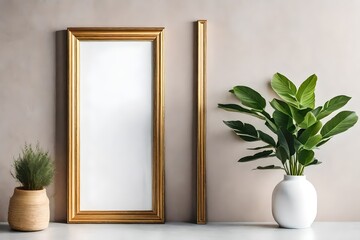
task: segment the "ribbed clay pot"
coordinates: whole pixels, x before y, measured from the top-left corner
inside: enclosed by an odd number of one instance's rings
[[[49,223],[50,217],[49,200],[46,194],[46,189],[38,190],[24,190],[20,188],[15,188],[14,193],[10,200],[8,215],[8,221],[10,226],[12,230],[27,231],[38,231],[47,228]]]

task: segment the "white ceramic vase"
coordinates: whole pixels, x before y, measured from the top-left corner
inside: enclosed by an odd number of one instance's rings
[[[281,227],[288,228],[305,228],[310,227],[315,219],[317,212],[317,196],[316,191],[314,187],[306,178],[306,176],[297,176],[285,175],[283,180],[278,184],[273,191],[272,198],[272,213],[275,220]]]

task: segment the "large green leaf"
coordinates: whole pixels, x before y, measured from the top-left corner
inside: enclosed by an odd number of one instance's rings
[[[273,119],[271,117],[269,113],[268,113],[264,110],[263,110],[259,112],[265,119],[266,123],[264,124],[267,125],[270,129],[271,130],[274,132],[276,132],[277,128],[276,124],[275,124]]]
[[[277,99],[273,99],[270,103],[270,104],[274,109],[287,115],[291,117],[292,117],[291,109],[290,109],[289,105],[285,102]]]
[[[308,112],[312,111],[312,109],[310,108],[302,109],[300,110],[295,107],[294,107],[290,105],[289,107],[290,107],[291,114],[293,117],[293,118],[297,124],[299,124],[303,122],[305,117]]]
[[[324,138],[315,146],[318,147],[319,147],[323,145],[328,142],[331,138],[330,136],[329,138],[325,138],[324,140]]]
[[[272,137],[265,133],[259,130],[256,130],[256,128],[250,124],[244,123],[240,121],[224,121],[224,122],[228,127],[232,128],[237,135],[241,138],[246,141],[258,141],[260,140],[271,145],[275,147],[276,145],[275,141]]]
[[[264,145],[266,146],[262,146],[253,148],[246,148],[249,150],[257,150],[269,148],[273,148],[273,146],[269,145]]]
[[[298,106],[297,98],[296,97],[297,91],[296,87],[288,78],[283,75],[279,73],[275,73],[273,77],[271,83],[272,89],[283,99],[287,102],[294,105],[294,106]]]
[[[257,113],[257,112],[251,109],[247,109],[240,106],[241,105],[233,104],[218,104],[218,107],[227,111],[236,112],[245,113],[264,120],[265,118]]]
[[[279,154],[282,156],[279,156],[277,155],[278,158],[283,161],[284,160],[284,156],[283,155],[285,150],[286,155],[286,159],[290,159],[290,155],[291,157],[295,152],[294,136],[288,131],[285,129],[279,129],[277,133],[278,137],[278,143],[277,154],[279,150]]]
[[[313,114],[317,117],[320,112],[321,112],[322,108],[321,106],[318,107],[312,110]],[[318,120],[320,120],[319,118]]]
[[[259,111],[261,111],[265,108],[266,104],[266,102],[264,98],[257,92],[251,88],[250,87],[242,86],[237,86],[233,88],[233,92],[236,97],[240,100],[243,105]]]
[[[269,135],[260,130],[257,130],[259,138],[264,142],[269,144],[273,146],[274,148],[276,145],[275,140]]]
[[[340,95],[331,99],[325,103],[321,110],[318,114],[315,114],[318,120],[324,118],[329,115],[333,112],[339,109],[345,105],[350,99],[352,98],[344,95]]]
[[[255,169],[253,170],[265,170],[278,169],[282,169],[282,170],[285,168],[278,166],[273,165],[269,165],[267,166],[259,166]]]
[[[354,126],[358,119],[358,117],[355,112],[351,111],[342,111],[335,116],[326,123],[323,127],[320,132],[323,138],[327,138],[343,132]]]
[[[278,148],[277,146],[276,152],[276,154],[275,152],[277,158],[280,159],[283,164],[285,163],[288,158],[289,160],[289,155],[288,150],[283,147],[284,146],[279,146]]]
[[[314,159],[312,162],[305,166],[318,165],[322,163],[322,161],[321,163],[318,159]]]
[[[296,152],[298,152],[301,147],[303,147],[303,144],[294,137],[294,147]]]
[[[314,114],[310,111],[308,112],[307,112],[303,120],[299,125],[301,128],[306,129],[308,128],[317,122],[317,120]]]
[[[274,123],[270,124],[267,120],[267,122],[265,122],[265,124],[272,132],[276,134],[277,130],[277,128]]]
[[[246,141],[258,141],[259,139],[257,131],[252,125],[248,124],[245,123],[245,124],[240,121],[223,121],[228,127],[232,128],[237,135],[241,138]]]
[[[322,123],[319,121],[308,128],[304,131],[301,134],[298,138],[299,141],[303,144],[305,144],[307,140],[311,137],[316,135],[320,130],[322,126]]]
[[[270,115],[264,110],[260,112],[265,118],[265,124],[272,132],[276,133],[277,129],[278,129],[274,121],[274,119],[272,119]]]
[[[279,128],[286,128],[288,131],[293,132],[296,128],[294,124],[293,123],[293,119],[287,115],[277,110],[275,110],[273,114],[273,118],[276,124]]]
[[[288,145],[290,156],[294,155],[295,151],[295,142],[294,144],[295,136],[293,134],[286,129],[281,129],[282,132],[285,138]]]
[[[299,163],[300,163],[305,166],[309,165],[310,164],[314,161],[314,151],[310,150],[303,149],[305,150],[300,151],[298,155],[298,159]]]
[[[322,138],[323,137],[319,134],[318,134],[314,136],[312,136],[309,138],[307,140],[304,144],[304,149],[310,150],[314,149],[317,145],[318,144],[321,142]]]
[[[277,150],[278,152],[280,147],[281,148],[283,149],[280,149],[281,152],[279,152],[283,155],[283,152],[287,153],[286,154],[286,159],[289,159],[290,157],[290,152],[289,147],[287,143],[286,139],[282,131],[279,129],[277,133],[278,137],[278,148]],[[282,158],[279,159],[283,160],[284,158],[284,156],[281,156]]]
[[[242,158],[237,161],[240,162],[246,162],[256,160],[262,158],[272,157],[274,155],[270,155],[273,153],[273,150],[265,150],[265,151],[257,153],[251,156],[247,156]]]
[[[296,97],[299,103],[301,108],[311,108],[313,109],[315,105],[315,93],[314,93],[316,85],[317,80],[317,76],[314,74],[313,74],[304,81],[300,86],[297,92]]]
[[[268,113],[264,110],[258,112],[266,119],[271,119],[271,117],[269,113]]]

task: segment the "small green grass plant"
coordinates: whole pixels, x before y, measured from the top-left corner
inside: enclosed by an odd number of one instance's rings
[[[14,173],[11,174],[16,180],[20,182],[22,186],[21,189],[28,190],[40,190],[47,186],[52,182],[54,175],[55,171],[55,167],[54,163],[51,159],[48,152],[41,149],[38,143],[34,149],[31,144],[25,144],[21,154],[14,161]]]

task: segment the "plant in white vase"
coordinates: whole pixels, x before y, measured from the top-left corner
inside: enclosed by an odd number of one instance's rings
[[[248,150],[258,151],[253,155],[242,157],[238,162],[247,162],[264,158],[275,157],[280,160],[278,165],[257,166],[258,170],[279,169],[284,170],[286,174],[283,181],[276,186],[273,193],[273,217],[282,227],[295,228],[309,227],[316,217],[317,201],[316,192],[312,184],[305,179],[304,168],[322,163],[315,156],[314,150],[329,141],[333,136],[343,132],[354,126],[359,117],[352,111],[341,111],[323,124],[322,120],[345,105],[351,98],[344,95],[334,97],[321,106],[315,107],[315,88],[318,77],[314,74],[309,77],[297,88],[294,83],[280,73],[275,73],[271,81],[271,86],[280,99],[275,98],[270,101],[270,105],[274,110],[272,115],[265,110],[266,101],[258,92],[247,86],[236,86],[229,91],[239,100],[241,104],[218,104],[219,108],[229,111],[244,113],[263,120],[268,129],[276,136],[276,140],[270,135],[260,130],[256,129],[253,125],[239,121],[224,121],[225,124],[233,130],[235,134],[245,141],[252,142],[258,141],[264,144]]]

